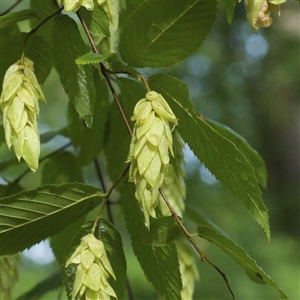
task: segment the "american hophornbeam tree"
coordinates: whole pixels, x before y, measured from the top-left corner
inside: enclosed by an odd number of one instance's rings
[[[189,200],[186,194],[183,148],[188,145],[195,155],[225,188],[244,206],[270,239],[269,216],[262,199],[260,187],[265,187],[266,173],[264,162],[243,138],[225,126],[205,118],[195,110],[190,100],[187,83],[165,74],[164,68],[180,63],[199,48],[214,24],[219,6],[225,7],[229,24],[232,20],[236,5],[243,5],[246,9],[245,17],[254,32],[272,25],[272,16],[280,13],[281,5],[286,0],[249,0],[239,3],[234,0],[147,0],[143,1],[111,0],[33,0],[29,1],[14,1],[7,2],[0,16],[0,76],[1,144],[15,155],[8,160],[1,159],[1,175],[2,181],[0,207],[0,299],[9,300],[17,274],[20,252],[48,238],[57,260],[61,265],[62,279],[58,285],[65,287],[66,295],[69,299],[135,299],[130,292],[130,282],[127,277],[131,270],[126,267],[126,258],[118,225],[112,214],[112,202],[121,208],[133,251],[147,279],[157,292],[159,299],[191,299],[200,273],[197,269],[197,259],[210,264],[227,287],[229,295],[235,300],[235,294],[228,277],[199,245],[196,236],[216,245],[245,270],[251,281],[272,286],[282,299],[288,299],[286,295],[243,249],[195,210],[191,219]],[[44,97],[43,84],[54,69],[69,101],[65,128],[39,133],[39,106],[45,110],[57,96]],[[87,184],[83,171],[87,165],[95,168],[95,186]],[[39,186],[30,189],[20,182],[33,172]],[[64,137],[65,145],[44,145],[60,136]],[[19,21],[28,21],[27,26],[19,26]],[[195,225],[186,228],[185,220]]]

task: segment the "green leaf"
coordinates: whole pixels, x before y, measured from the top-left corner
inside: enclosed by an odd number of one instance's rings
[[[146,245],[143,242],[149,234],[144,223],[143,217],[137,201],[134,196],[134,185],[129,183],[125,184],[121,182],[119,186],[120,198],[125,218],[126,225],[130,235],[133,249],[136,256],[145,274],[149,281],[162,297],[164,294],[165,300],[174,300],[181,299],[180,292],[182,288],[181,277],[179,269],[179,264],[175,244],[171,243],[165,246],[157,247]]]
[[[119,299],[124,299],[124,293],[126,286],[126,263],[121,236],[113,224],[108,221],[104,219],[101,219],[98,226],[99,230],[98,231],[98,237],[96,233],[94,235],[104,243],[105,249],[113,270],[116,276],[116,281],[112,278],[109,279],[109,282]]]
[[[61,275],[59,271],[57,271],[46,277],[46,278],[35,284],[35,286],[33,287],[28,291],[14,299],[17,300],[42,299],[43,296],[48,293],[48,292],[57,290],[61,287],[62,281]]]
[[[243,153],[229,140],[215,130],[206,122],[197,116],[189,99],[188,89],[186,84],[175,78],[166,75],[158,74],[149,78],[150,87],[154,90],[162,94],[168,102],[179,121],[178,129],[184,141],[188,143],[191,149],[199,159],[224,186],[246,206],[249,212],[265,231],[268,239],[270,238],[270,233],[267,210],[262,200],[260,191],[254,169],[250,164]]]
[[[76,220],[55,235],[50,239],[50,245],[55,256],[58,262],[64,267],[67,259],[70,257],[68,257],[70,245],[76,235],[85,221],[86,216],[82,216]]]
[[[44,1],[36,0],[31,0],[30,3],[30,7],[31,9],[36,11],[42,20],[48,17],[58,10],[57,2],[52,0],[42,0]],[[52,47],[57,45],[53,45],[52,39],[53,33],[53,27],[55,22],[55,18],[52,18],[49,20],[40,27],[35,34],[36,35],[42,36],[48,44]],[[33,19],[31,19],[30,22],[31,28],[35,28],[37,26],[41,23],[41,20]],[[50,49],[50,55],[52,59],[52,52]]]
[[[120,36],[120,41],[119,48],[122,59],[131,66],[136,67],[163,67],[175,64],[183,60],[197,50],[209,32],[216,17],[217,5],[217,1],[188,0],[184,1],[180,0],[168,0],[166,1],[146,1],[136,9],[126,21]]]
[[[63,15],[55,18],[55,22],[53,30],[53,44],[54,42],[53,53],[54,65],[58,72],[65,91],[69,97],[77,112],[84,120],[89,127],[92,127],[92,121],[94,105],[96,96],[92,72],[92,68],[88,66],[80,66],[75,63],[76,58],[86,53],[86,47],[82,39],[77,26],[74,20],[67,16]]]
[[[76,156],[69,152],[60,152],[55,155],[50,157],[45,163],[42,170],[42,184],[59,184],[71,182],[82,182],[83,180],[81,167],[78,160]]]
[[[91,128],[87,127],[79,117],[72,105],[69,106],[68,121],[68,134],[70,137],[74,146],[79,148],[79,162],[83,165],[87,164],[96,158],[103,146],[105,136],[106,132],[106,124],[108,116],[107,111],[108,111],[109,99],[107,87],[105,80],[100,80],[99,74],[95,69],[94,76],[94,84],[96,91],[96,100],[94,109],[93,114],[93,127]]]
[[[235,10],[235,7],[238,0],[218,0],[224,3],[227,14],[227,20],[230,25],[232,22]]]
[[[87,53],[82,56],[79,57],[75,60],[76,64],[80,65],[91,64],[95,64],[106,61],[111,58],[116,57],[116,55],[115,53],[111,53],[107,55],[102,55],[95,53]]]
[[[11,12],[0,17],[0,29],[8,26],[13,25],[18,22],[29,19],[34,18],[38,18],[38,16],[36,12],[32,10],[28,9],[23,10],[15,12]]]
[[[21,58],[22,50],[24,39],[24,34],[19,33],[11,37],[3,36],[0,35],[0,49],[1,57],[6,58],[1,60],[0,69],[0,90],[2,90],[2,84],[4,76],[7,70],[10,66],[16,62]]]
[[[257,283],[262,284],[267,284],[275,288],[282,299],[288,299],[287,295],[283,292],[273,280],[266,274],[248,254],[245,250],[236,244],[231,240],[223,235],[211,226],[200,226],[196,229],[200,237],[204,238],[217,246],[228,255],[242,267],[243,267],[247,274],[250,279]]]
[[[61,185],[48,185],[0,199],[0,245],[1,243],[0,255],[14,254],[27,248],[44,239],[54,235],[60,231],[66,226],[88,212],[100,203],[101,198],[103,195],[98,188],[77,183],[70,183]]]
[[[109,37],[110,36],[109,27],[109,19],[106,13],[102,8],[101,6],[96,4],[93,10],[89,11],[82,7],[79,10],[85,22],[90,33],[96,36],[105,36]]]
[[[52,66],[51,59],[51,55],[49,50],[49,46],[47,42],[45,42],[44,38],[40,36],[34,36],[29,39],[25,49],[25,55],[29,58],[34,62],[34,66],[35,74],[39,83],[41,84],[45,82],[50,73]]]
[[[259,182],[263,188],[267,188],[267,171],[265,163],[262,158],[257,151],[253,149],[243,137],[225,125],[209,119],[204,119],[210,126],[232,142],[245,156],[254,169],[255,170],[255,174]]]
[[[144,243],[147,245],[160,246],[165,246],[173,242],[177,239],[181,232],[181,230],[178,225],[174,218],[170,216],[171,217],[163,217],[156,219],[151,220],[151,229],[149,233],[145,239],[144,238]]]

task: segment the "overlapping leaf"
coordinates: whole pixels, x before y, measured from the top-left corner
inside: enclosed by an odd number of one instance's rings
[[[112,223],[104,219],[101,219],[98,226],[99,229],[98,232],[95,232],[97,238],[101,240],[104,243],[107,255],[116,276],[116,281],[111,278],[109,281],[111,285],[119,299],[124,299],[124,293],[126,285],[126,262],[123,247],[122,239],[120,234],[117,230]]]
[[[220,182],[235,196],[245,205],[252,216],[261,225],[269,240],[270,234],[267,210],[262,200],[260,191],[254,169],[244,155],[232,142],[215,130],[206,122],[197,116],[189,99],[188,90],[186,84],[179,80],[165,75],[159,74],[149,78],[150,87],[154,90],[162,94],[168,102],[179,120],[179,131],[182,137],[189,145],[192,150],[197,156]]]
[[[77,183],[70,183],[62,185],[46,185],[33,190],[26,191],[0,199],[0,255],[13,254],[31,246],[50,236],[52,236],[74,221],[81,216],[87,213],[97,205],[99,204],[103,195],[98,188]]]
[[[126,225],[131,237],[132,246],[135,254],[146,276],[153,286],[158,292],[160,295],[164,295],[164,299],[169,300],[174,300],[181,299],[180,293],[182,286],[178,259],[175,245],[171,242],[169,245],[158,247],[143,244],[143,241],[147,239],[148,232],[144,223],[142,215],[137,201],[134,196],[134,185],[130,184],[122,184],[120,187],[120,197],[125,217]]]
[[[222,135],[234,143],[237,148],[242,152],[253,167],[257,178],[260,184],[263,188],[267,188],[267,171],[265,163],[259,153],[253,149],[245,139],[237,133],[225,125],[209,119],[204,120],[213,128]]]
[[[106,61],[112,58],[112,57],[116,57],[116,54],[112,53],[111,53],[107,55],[102,55],[95,53],[87,53],[75,60],[78,65],[93,64],[95,64]]]
[[[193,53],[201,44],[210,30],[216,15],[217,5],[217,1],[185,0],[166,0],[164,1],[146,1],[136,9],[128,19],[121,32],[119,49],[123,60],[131,66],[136,67],[162,67],[172,65],[181,61]]]
[[[235,9],[235,5],[236,7],[237,0],[218,0],[224,3],[227,14],[227,20],[230,25],[231,23],[234,15]]]
[[[210,242],[214,243],[217,246],[234,260],[242,267],[245,269],[246,273],[250,279],[257,283],[262,284],[267,284],[275,288],[282,299],[288,299],[287,295],[283,292],[273,280],[267,275],[247,253],[246,251],[231,240],[223,235],[214,228],[210,226],[203,226],[198,227],[197,231],[200,237],[204,238]]]
[[[96,36],[110,36],[109,27],[109,20],[107,15],[100,5],[95,5],[93,10],[89,11],[82,7],[79,10],[85,22],[90,33],[91,33]]]
[[[38,18],[38,16],[36,12],[32,10],[28,9],[24,9],[26,10],[23,10],[15,12],[11,12],[0,17],[0,29],[8,26],[16,24],[18,22],[29,19],[34,18]]]
[[[67,16],[61,16],[56,18],[53,30],[53,40],[54,44],[53,51],[53,56],[54,64],[58,72],[65,91],[66,92],[79,115],[83,118],[88,126],[92,127],[92,119],[94,106],[96,95],[91,66],[85,66],[75,64],[75,59],[86,53],[86,47],[82,39],[77,26],[74,20]]]

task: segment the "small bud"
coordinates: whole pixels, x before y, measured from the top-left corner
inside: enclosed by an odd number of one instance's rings
[[[158,203],[158,199],[159,189],[165,179],[166,171],[169,165],[169,151],[173,156],[173,141],[169,121],[177,125],[177,119],[169,106],[163,97],[155,91],[151,91],[146,94],[145,98],[141,99],[136,105],[133,112],[132,120],[136,121],[133,132],[132,139],[127,160],[127,162],[131,162],[129,174],[129,180],[135,183],[136,187],[136,191],[135,195],[143,212],[146,226],[150,228],[149,217],[156,217],[155,209]]]

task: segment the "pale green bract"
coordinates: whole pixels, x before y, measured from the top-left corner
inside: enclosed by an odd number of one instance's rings
[[[185,208],[184,200],[186,196],[186,187],[184,179],[185,174],[183,165],[184,161],[183,149],[184,145],[183,141],[179,133],[176,130],[174,137],[175,155],[177,166],[177,173],[174,168],[170,163],[167,171],[165,179],[161,187],[164,193],[172,207],[176,213],[178,215],[182,218],[183,213]],[[163,216],[170,216],[171,213],[162,196],[159,194],[159,207],[161,211]]]
[[[193,299],[193,295],[195,287],[195,281],[199,279],[199,275],[196,264],[195,254],[193,253],[193,249],[189,243],[189,245],[179,240],[175,242],[177,249],[178,256],[182,281],[182,285],[181,296],[182,299]]]
[[[117,297],[113,289],[107,281],[111,276],[116,281],[116,277],[107,256],[103,242],[95,238],[94,234],[88,234],[82,238],[80,244],[66,263],[66,267],[71,264],[77,264],[76,273],[72,295],[72,300],[78,295],[80,299],[92,300],[109,299],[111,296],[117,298]]]
[[[12,145],[19,161],[23,158],[31,170],[35,172],[37,170],[38,166],[40,151],[40,140],[37,125],[37,120],[39,112],[39,107],[38,100],[46,101],[35,75],[32,61],[26,57],[22,56],[21,60],[9,67],[4,77],[2,91],[0,98],[0,105],[3,115],[3,119],[6,144],[10,149]]]
[[[177,119],[163,96],[153,91],[151,91],[146,94],[145,98],[141,99],[136,105],[131,119],[136,122],[134,128],[128,156],[127,162],[131,162],[129,174],[129,181],[134,182],[136,186],[136,191],[135,195],[139,203],[144,215],[145,225],[150,228],[149,216],[156,218],[156,214],[155,209],[158,204],[159,189],[164,182],[170,159],[169,153],[174,156],[173,147],[173,140],[169,121],[177,126]]]
[[[250,0],[246,0],[245,2],[247,13],[247,17],[251,27],[253,31],[257,32],[259,28],[263,28],[271,26],[273,20],[270,16],[271,12],[278,13],[276,14],[280,15],[280,4],[281,4],[287,1],[285,0],[255,0],[257,1]]]

